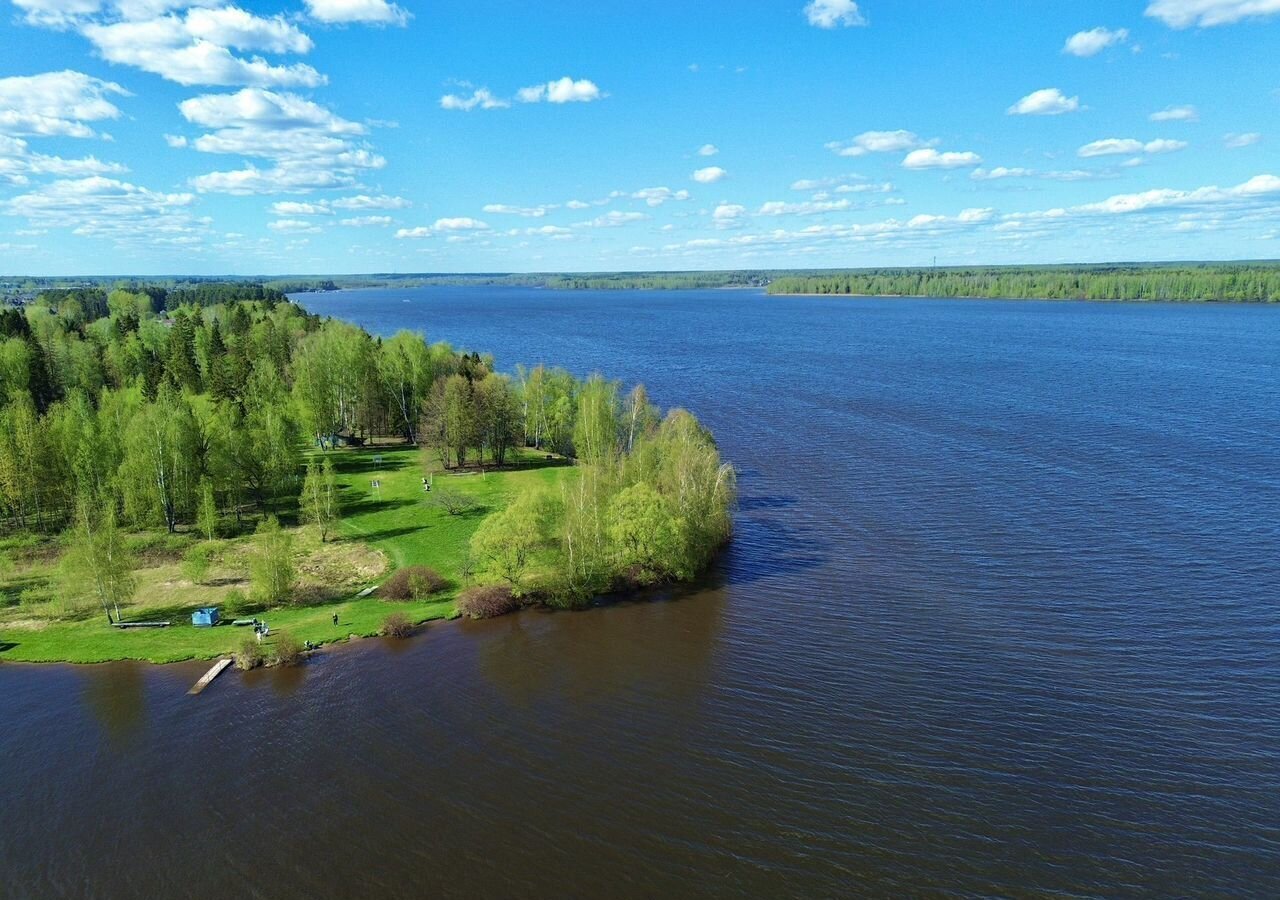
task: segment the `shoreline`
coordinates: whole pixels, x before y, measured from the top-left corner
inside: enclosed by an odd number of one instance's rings
[[[1149,298],[1095,298],[1077,297],[1043,298],[1006,296],[998,297],[973,295],[953,296],[940,296],[929,294],[891,294],[795,292],[769,292],[766,288],[765,295],[769,297],[796,297],[870,299],[908,299],[954,301],[995,301],[1020,302],[1122,304],[1221,305],[1244,306],[1280,306],[1280,300],[1223,300],[1202,298],[1185,300]]]

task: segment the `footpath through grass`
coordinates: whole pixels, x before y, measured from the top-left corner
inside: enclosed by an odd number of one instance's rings
[[[302,602],[254,613],[269,624],[272,634],[265,643],[281,632],[318,644],[376,633],[391,612],[401,612],[417,623],[453,616],[461,579],[460,568],[471,536],[485,516],[501,508],[522,489],[572,476],[574,470],[535,451],[520,451],[514,456],[519,467],[498,472],[432,475],[433,491],[449,490],[472,499],[473,509],[451,516],[423,488],[424,473],[417,448],[395,445],[332,451],[344,510],[338,537],[323,546],[309,528],[294,531],[299,570],[310,589]],[[225,564],[199,585],[185,579],[175,558],[152,560],[138,570],[139,589],[133,603],[122,610],[126,621],[171,621],[166,628],[117,629],[108,625],[100,609],[69,611],[58,605],[57,553],[47,551],[20,562],[11,574],[0,579],[0,660],[86,663],[133,659],[159,663],[229,655],[253,632],[245,626],[192,627],[189,614],[198,606],[220,604],[230,590],[246,588],[244,566],[251,537],[225,542]],[[362,588],[378,584],[398,568],[410,565],[430,565],[449,581],[448,589],[424,601],[395,602],[373,597],[354,597]],[[22,602],[19,593],[35,586],[53,597],[42,604]],[[176,538],[176,546],[194,543],[194,538]]]

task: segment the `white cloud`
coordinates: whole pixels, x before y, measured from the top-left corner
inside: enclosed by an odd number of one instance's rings
[[[411,206],[411,202],[402,197],[385,195],[373,196],[360,194],[355,196],[337,199],[330,204],[334,209],[351,210],[392,209],[403,209]]]
[[[490,228],[485,222],[469,217],[438,218],[432,227],[436,232],[442,232],[484,230]]]
[[[1165,154],[1179,151],[1184,149],[1188,146],[1187,142],[1179,140],[1163,139],[1158,139],[1147,142],[1143,148],[1145,153],[1153,155]]]
[[[932,169],[936,168],[949,169],[975,167],[981,164],[982,159],[978,154],[971,152],[940,152],[932,148],[923,148],[911,152],[903,160],[902,167],[909,169]]]
[[[1184,106],[1173,106],[1167,107],[1163,110],[1152,113],[1149,117],[1150,121],[1155,122],[1178,121],[1194,122],[1198,120],[1198,112],[1194,106],[1186,105]]]
[[[1250,133],[1229,133],[1225,135],[1223,139],[1224,145],[1227,149],[1240,149],[1260,143],[1262,137],[1260,133],[1252,132]]]
[[[975,170],[971,173],[970,178],[979,181],[987,181],[1002,180],[1008,178],[1021,178],[1034,176],[1036,172],[1030,169],[1019,167],[995,167],[989,170],[980,168]]]
[[[82,177],[94,175],[122,174],[128,171],[123,165],[101,161],[92,156],[76,159],[69,159],[32,152],[27,141],[14,137],[0,135],[0,182],[16,185],[25,185],[29,183],[29,176],[50,175],[65,177]]]
[[[1216,204],[1237,205],[1280,194],[1280,177],[1272,175],[1258,175],[1243,183],[1231,188],[1212,186],[1191,190],[1157,189],[1139,193],[1116,195],[1099,202],[1075,207],[1074,211],[1086,213],[1128,214],[1156,209],[1175,208]]]
[[[427,226],[418,226],[413,228],[400,228],[395,234],[396,239],[422,239],[431,237],[433,233],[432,229]]]
[[[1250,18],[1262,18],[1280,13],[1280,0],[1155,0],[1146,7],[1145,15],[1160,20],[1172,28],[1181,29],[1193,26],[1210,27],[1231,24]]]
[[[530,218],[540,218],[545,216],[548,211],[555,209],[557,205],[544,205],[533,207],[523,207],[505,204],[490,203],[483,206],[482,211],[493,214],[512,215]]]
[[[1097,27],[1090,30],[1079,32],[1073,35],[1066,41],[1062,52],[1079,57],[1092,57],[1106,48],[1128,41],[1129,31],[1123,28],[1112,30],[1102,27]]]
[[[477,107],[486,110],[490,109],[509,108],[511,104],[506,100],[496,97],[486,88],[479,88],[474,90],[470,96],[463,96],[455,94],[446,94],[440,98],[439,104],[442,109],[451,110],[469,111]]]
[[[83,17],[97,12],[101,6],[101,0],[14,0],[14,4],[25,12],[26,21],[32,24],[59,28],[73,25]]]
[[[81,235],[110,237],[123,242],[149,241],[194,235],[203,225],[187,212],[194,199],[193,194],[159,192],[115,179],[96,175],[83,178],[57,180],[1,203],[0,207],[5,213],[26,218],[30,224],[48,228],[69,228]]]
[[[184,85],[247,85],[263,87],[317,86],[327,81],[319,72],[306,64],[273,65],[259,56],[246,58],[233,54],[231,50],[304,53],[312,48],[312,40],[279,15],[267,19],[232,7],[221,9],[188,9],[184,15],[172,14],[145,19],[85,23],[80,29],[106,61],[132,66]]]
[[[766,216],[799,215],[811,215],[848,210],[854,207],[853,201],[846,198],[836,200],[819,200],[799,202],[770,201],[763,204],[757,211],[757,215]]]
[[[615,210],[598,217],[588,222],[580,223],[583,227],[602,228],[618,227],[649,218],[646,214],[635,212],[624,212]]]
[[[1126,155],[1147,154],[1154,155],[1174,152],[1184,149],[1188,146],[1187,142],[1165,139],[1157,139],[1144,143],[1135,139],[1108,138],[1095,141],[1080,147],[1077,151],[1077,155],[1082,158],[1090,158],[1114,155]]]
[[[386,227],[392,225],[394,220],[389,216],[368,215],[342,219],[340,225],[351,227]]]
[[[199,152],[265,158],[276,163],[273,169],[262,170],[251,164],[238,171],[209,173],[191,180],[199,191],[241,194],[305,191],[355,186],[359,172],[383,167],[386,163],[360,139],[368,131],[364,125],[343,119],[319,104],[293,94],[273,92],[257,88],[246,88],[231,94],[207,94],[181,102],[178,109],[187,121],[212,130],[189,142]]]
[[[311,16],[321,22],[332,24],[348,24],[352,23],[405,26],[412,15],[397,5],[383,0],[304,0]]]
[[[713,156],[719,153],[719,149],[716,145],[709,143],[702,145],[697,151],[698,156],[708,157]]]
[[[685,190],[674,191],[668,187],[663,186],[642,189],[634,192],[630,195],[632,199],[644,200],[649,207],[657,207],[670,200],[683,201],[690,199],[689,191]]]
[[[312,222],[307,220],[297,219],[280,219],[268,223],[268,228],[275,231],[283,233],[317,233],[322,230]]]
[[[825,29],[833,29],[840,26],[845,27],[865,26],[867,23],[854,0],[812,0],[803,10],[810,25]]]
[[[829,142],[824,146],[838,155],[848,157],[859,157],[872,153],[901,152],[928,146],[937,142],[923,140],[914,132],[902,130],[892,131],[867,131],[847,141],[837,141]]]
[[[119,118],[120,111],[107,96],[129,96],[128,92],[118,84],[101,80],[76,71],[65,70],[34,75],[0,78],[0,133],[47,136],[94,137],[96,133],[86,123]]]
[[[332,215],[332,211],[327,204],[292,201],[280,201],[272,204],[271,210],[274,215],[282,217],[314,216],[319,215]]]
[[[729,227],[737,224],[746,214],[746,209],[743,205],[722,203],[715,208],[712,214],[712,218],[717,227]]]
[[[1032,92],[1007,109],[1007,115],[1057,115],[1077,111],[1081,108],[1078,96],[1068,98],[1057,88],[1046,88]]]
[[[720,181],[728,175],[727,171],[719,166],[708,166],[710,167],[699,168],[692,173],[691,178],[695,181],[702,184],[711,184]]]
[[[521,88],[517,93],[517,99],[523,103],[548,102],[558,104],[573,102],[589,102],[601,99],[606,96],[593,81],[585,79],[574,80],[566,75],[560,79],[533,86]]]

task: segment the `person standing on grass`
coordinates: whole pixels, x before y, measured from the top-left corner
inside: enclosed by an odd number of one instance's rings
[[[332,617],[333,623],[335,627],[339,625],[339,615],[335,612]]]

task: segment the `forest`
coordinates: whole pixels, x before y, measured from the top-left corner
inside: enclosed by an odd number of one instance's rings
[[[736,477],[707,430],[686,410],[660,413],[640,385],[625,393],[617,382],[540,366],[499,373],[492,358],[404,331],[384,340],[344,322],[313,316],[272,287],[231,281],[172,287],[143,284],[44,290],[23,308],[0,309],[0,610],[22,608],[23,621],[83,619],[95,608],[110,625],[127,618],[138,587],[139,551],[167,535],[182,542],[193,586],[211,559],[244,557],[249,598],[258,610],[312,601],[297,589],[295,536],[323,548],[336,536],[355,543],[368,525],[345,527],[344,515],[396,516],[398,540],[383,543],[394,563],[422,552],[452,569],[427,578],[433,593],[450,584],[463,613],[490,614],[535,601],[572,607],[610,589],[694,578],[730,536]],[[420,495],[353,499],[354,472],[382,459],[380,447],[410,450],[424,489]],[[457,547],[423,549],[416,546],[438,521]],[[467,588],[492,588],[500,602],[466,604]],[[542,477],[500,479],[505,469],[551,466]],[[457,477],[426,493],[432,475],[492,474],[487,481]],[[37,570],[54,572],[44,590],[20,590]],[[405,475],[397,484],[411,492],[418,481]]]
[[[1280,301],[1280,265],[1272,263],[1201,264],[1051,267],[995,267],[916,269],[872,269],[786,275],[772,280],[767,289],[770,294],[860,295],[879,296],[921,296],[951,298],[1273,302]]]

